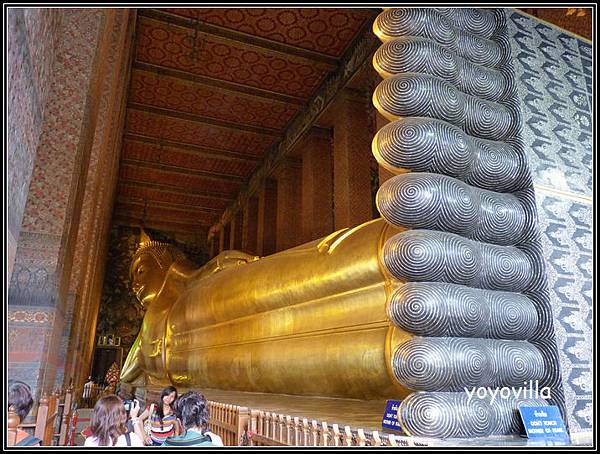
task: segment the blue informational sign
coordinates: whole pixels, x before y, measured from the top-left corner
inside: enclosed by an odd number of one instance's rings
[[[526,432],[529,439],[555,439],[568,440],[568,434],[563,419],[557,406],[534,406],[530,407],[518,407],[523,421]]]
[[[392,400],[387,400],[386,408],[383,416],[382,425],[383,429],[398,431],[402,431],[401,427],[398,420],[398,410],[400,405],[400,401]]]

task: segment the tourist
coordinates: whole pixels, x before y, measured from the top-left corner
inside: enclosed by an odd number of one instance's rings
[[[21,424],[32,409],[33,401],[30,388],[27,384],[20,381],[10,380],[8,382],[8,407],[13,409],[20,419]],[[14,446],[41,446],[41,440],[18,428],[14,442]]]
[[[181,435],[176,436],[166,439],[162,446],[224,446],[221,437],[207,430],[209,417],[208,404],[204,395],[194,391],[191,391],[184,394],[177,399],[174,405],[174,411],[178,419],[181,423],[183,431]]]
[[[131,410],[133,406],[137,402],[134,395],[126,389],[120,386],[118,393],[117,391],[117,396],[123,401],[126,412],[127,417],[126,424],[127,430],[132,433],[136,430],[134,430],[133,422],[131,416]]]
[[[144,446],[143,435],[138,419],[139,406],[135,400],[130,412],[135,431],[134,433],[128,432],[126,425],[127,417],[126,411],[122,400],[118,397],[114,395],[108,395],[99,399],[94,408],[92,415],[92,423],[90,429],[90,436],[86,438],[84,446],[88,447],[105,446],[114,446],[118,447],[129,446],[139,447]]]
[[[145,440],[145,444],[150,444],[154,446],[159,446],[163,444],[166,439],[178,434],[178,428],[175,415],[172,407],[173,403],[177,398],[177,391],[175,387],[169,386],[162,390],[159,401],[156,405],[152,405],[144,411],[140,417],[142,421],[149,418],[149,433]]]

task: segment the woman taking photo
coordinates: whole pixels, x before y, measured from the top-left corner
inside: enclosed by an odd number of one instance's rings
[[[177,391],[175,387],[170,386],[163,389],[158,403],[152,405],[144,411],[140,417],[142,421],[149,418],[149,437],[146,436],[145,443],[160,447],[167,438],[178,435],[178,428],[176,422],[176,417],[172,407],[173,403],[177,398]]]
[[[126,425],[127,415],[123,402],[120,398],[114,395],[109,395],[101,398],[95,405],[90,428],[91,435],[86,438],[84,446],[88,447],[101,446],[145,446],[142,438],[143,434],[139,425],[137,416],[139,411],[139,406],[136,400],[130,412],[135,432],[133,433],[128,432]]]

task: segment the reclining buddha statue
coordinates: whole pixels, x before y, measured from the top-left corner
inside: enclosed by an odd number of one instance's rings
[[[380,164],[397,175],[383,183],[377,194],[377,207],[383,217],[288,250],[260,258],[237,251],[225,251],[198,269],[173,247],[144,238],[131,264],[132,289],[146,309],[143,324],[120,377],[128,383],[143,375],[150,383],[244,391],[369,399],[400,399],[399,422],[407,434],[437,437],[470,437],[513,433],[519,430],[518,405],[547,403],[527,391],[494,398],[499,389],[528,385],[534,381],[552,391],[551,403],[562,404],[556,348],[553,337],[552,314],[545,287],[544,264],[539,245],[533,188],[520,136],[520,117],[506,33],[506,18],[503,10],[436,9],[387,9],[377,17],[373,30],[384,43],[373,57],[374,66],[383,79],[373,95],[376,108],[391,121],[373,139],[373,153]],[[474,395],[475,388],[491,392]]]

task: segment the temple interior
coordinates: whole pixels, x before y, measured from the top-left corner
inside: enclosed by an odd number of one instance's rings
[[[260,445],[317,444],[327,427],[340,444],[401,445],[411,437],[470,438],[516,432],[499,416],[484,429],[455,421],[450,397],[468,386],[516,386],[531,378],[551,387],[572,441],[592,431],[592,128],[595,107],[592,91],[592,8],[527,8],[467,13],[426,8],[405,23],[389,9],[376,8],[7,8],[7,118],[6,331],[8,378],[28,384],[36,403],[26,422],[35,423],[39,401],[68,391],[78,411],[93,408],[90,379],[96,396],[126,389],[148,403],[168,384],[204,392],[215,415],[230,411],[212,424],[228,444]],[[409,309],[409,298],[432,297],[417,282],[434,282],[445,297],[444,319],[426,326]],[[412,135],[427,128],[444,138],[431,160],[418,148],[408,157]],[[418,409],[420,393],[430,393],[453,429],[426,427],[430,418]],[[433,248],[442,271],[436,275],[402,254],[411,247]],[[483,307],[479,330],[456,327],[472,308],[461,305],[459,292]],[[404,401],[397,431],[381,426],[389,399]],[[494,377],[472,374],[463,349],[494,364]],[[470,253],[482,257],[479,272],[469,281],[467,260],[451,258]],[[157,275],[149,264],[138,288],[133,284],[144,257],[153,256]],[[503,363],[504,347],[523,359],[525,366]],[[435,365],[428,352],[446,352],[451,364]],[[455,136],[469,156],[452,154]],[[520,158],[508,165],[507,143]],[[413,211],[411,193],[424,194]],[[511,299],[504,320],[501,298]],[[464,197],[475,206],[472,222]],[[455,239],[461,252],[447,252]]]

